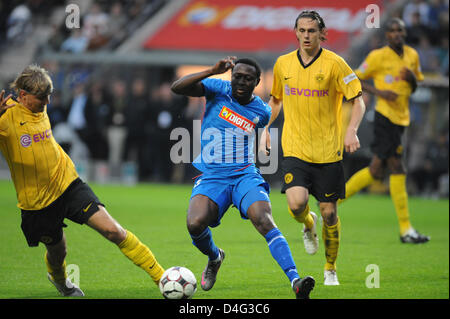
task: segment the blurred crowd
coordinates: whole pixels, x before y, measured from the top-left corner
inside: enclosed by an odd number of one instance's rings
[[[32,29],[33,18],[42,14],[42,12],[51,12],[56,7],[64,4],[65,0],[25,0],[27,1],[19,0],[12,0],[10,1],[0,1],[0,48],[3,46],[15,43],[30,33]]]
[[[79,53],[88,51],[109,50],[116,48],[120,44],[162,6],[167,0],[116,0],[112,1],[102,0],[74,0],[70,1],[62,0],[13,0],[13,1],[0,1],[0,40],[5,43],[14,43],[30,33],[34,21],[45,19],[52,29],[49,38],[43,49],[61,52]],[[80,28],[67,28],[65,19],[60,19],[66,15],[61,13],[57,19],[50,14],[55,8],[63,8],[69,4],[76,5],[80,12]]]
[[[69,71],[63,78],[72,79],[70,95],[63,96],[62,83],[55,82],[55,91],[47,108],[55,136],[75,162],[89,161],[94,165],[100,165],[112,179],[120,179],[133,163],[137,181],[148,182],[183,182],[188,178],[185,170],[190,168],[183,165],[174,165],[170,159],[170,151],[176,140],[170,141],[171,130],[182,126],[192,132],[192,120],[201,118],[204,105],[203,99],[194,98],[190,99],[172,94],[170,87],[173,79],[173,69],[162,70],[164,76],[160,82],[150,77],[156,70],[124,67],[115,68],[113,73],[96,75],[87,67],[81,65]],[[54,63],[44,63],[43,66],[58,74],[58,65]],[[90,177],[98,179],[98,175]],[[100,172],[91,172],[95,175]]]
[[[56,87],[48,111],[55,135],[76,163],[88,162],[98,166],[91,171],[111,176],[124,174],[124,169],[131,169],[136,177],[136,181],[187,182],[195,173],[190,165],[173,164],[170,158],[170,150],[175,141],[170,141],[170,134],[174,128],[185,127],[192,134],[192,122],[201,118],[204,111],[204,100],[200,98],[189,99],[174,95],[170,90],[170,84],[175,79],[177,68],[154,66],[133,67],[117,65],[113,68],[91,65],[62,64],[44,60],[42,65],[50,71]],[[411,100],[412,123],[408,133],[409,180],[414,194],[438,194],[444,188],[444,195],[448,196],[448,146],[449,142],[448,125],[448,86],[443,92],[438,90],[419,91]],[[61,21],[54,24],[46,48],[54,51],[76,53],[115,48],[159,7],[163,5],[164,1],[122,0],[102,1],[70,1],[79,4],[82,8],[81,28],[68,30]],[[448,76],[448,62],[449,0],[415,0],[406,2],[405,6],[391,14],[405,20],[408,32],[407,43],[418,51],[423,72],[426,77]],[[49,13],[52,7],[68,3],[56,0],[48,1],[0,1],[0,39],[5,39],[5,44],[30,30],[33,15],[45,5]],[[370,51],[384,45],[384,34],[380,31],[369,39],[363,50],[349,53],[357,56],[354,69]],[[365,132],[369,135],[374,98],[364,95],[368,109],[362,129],[363,141]],[[371,156],[363,151],[358,163],[347,161],[355,169]],[[266,101],[270,90],[269,84],[262,96]],[[279,180],[279,176],[266,176],[269,181]],[[281,115],[274,125],[280,127]],[[433,122],[429,118],[433,116],[437,119]],[[432,108],[433,103],[441,106]]]
[[[426,73],[436,73],[448,76],[449,72],[449,68],[448,63],[449,57],[448,53],[449,49],[448,43],[449,35],[449,0],[413,0],[406,2],[406,5],[391,13],[391,16],[401,18],[405,23],[407,31],[406,43],[416,49],[419,55],[422,71]],[[373,34],[368,41],[359,52],[352,52],[353,56],[357,56],[360,62],[372,50],[385,45],[384,36],[384,30],[380,29],[378,33]]]
[[[153,14],[158,10],[165,1],[161,0],[116,0],[112,1],[100,0],[95,1],[90,1],[90,5],[86,7],[86,1],[83,5],[86,9],[81,18],[81,28],[75,28],[70,30],[65,27],[64,23],[54,24],[51,38],[46,49],[63,52],[78,53],[89,51],[108,50],[115,49],[119,45],[132,33],[140,26]]]

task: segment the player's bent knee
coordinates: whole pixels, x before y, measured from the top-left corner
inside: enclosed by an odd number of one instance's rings
[[[392,175],[393,174],[406,174],[406,170],[403,164],[399,158],[393,157],[388,160],[388,167]]]
[[[382,180],[383,179],[385,174],[385,170],[384,166],[376,164],[376,165],[372,163],[369,167],[369,171],[373,178],[378,180]]]
[[[322,209],[321,214],[323,219],[325,223],[329,226],[335,225],[337,222],[337,212],[334,210],[325,210],[327,209],[323,210]]]
[[[298,216],[304,212],[306,208],[307,204],[307,202],[295,202],[289,204],[289,208],[294,215]]]
[[[276,226],[273,219],[270,205],[267,202],[261,201],[252,204],[247,211],[247,215],[252,222],[254,226],[258,231],[258,232],[264,236],[266,234],[272,229]]]
[[[108,228],[103,230],[102,235],[110,241],[117,244],[121,243],[126,237],[126,230],[121,227],[111,227],[113,228]]]
[[[197,235],[201,234],[208,225],[207,221],[203,218],[200,216],[192,216],[188,215],[187,222],[187,228],[189,233],[193,235]]]

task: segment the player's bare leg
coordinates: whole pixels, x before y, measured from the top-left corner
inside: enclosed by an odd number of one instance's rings
[[[87,223],[90,227],[96,230],[111,242],[115,243],[124,255],[128,258],[136,265],[142,269],[150,275],[154,283],[158,285],[164,270],[158,262],[150,249],[145,245],[131,232],[123,228],[106,210],[103,206],[99,205],[99,210],[90,217]]]

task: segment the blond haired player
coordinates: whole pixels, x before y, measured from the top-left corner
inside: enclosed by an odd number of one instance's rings
[[[429,241],[429,237],[421,234],[412,227],[409,216],[408,197],[406,186],[406,169],[402,161],[403,148],[401,140],[405,127],[409,126],[410,121],[409,106],[409,100],[410,96],[417,86],[417,81],[422,81],[424,77],[420,70],[420,66],[418,53],[412,48],[404,44],[406,34],[405,25],[401,19],[394,18],[387,21],[385,34],[388,45],[372,51],[363,62],[356,72],[357,76],[361,79],[364,90],[378,97],[375,108],[374,135],[374,140],[371,146],[373,156],[369,166],[355,173],[349,180],[346,185],[347,198],[373,183],[375,179],[383,179],[388,169],[390,193],[398,219],[400,231],[400,239],[402,243],[424,243]],[[373,79],[374,87],[363,80]]]
[[[307,253],[314,254],[318,250],[317,217],[309,208],[308,202],[310,193],[318,200],[323,222],[322,233],[325,249],[326,261],[324,269],[324,285],[340,285],[335,271],[340,237],[340,222],[337,213],[337,200],[345,197],[345,182],[342,161],[344,147],[347,152],[354,152],[360,147],[357,131],[366,107],[361,97],[362,91],[360,82],[352,70],[340,56],[321,47],[321,41],[325,40],[326,28],[323,20],[316,11],[302,11],[295,21],[295,33],[299,43],[299,49],[279,57],[274,66],[273,82],[269,104],[272,109],[272,116],[261,138],[261,149],[270,149],[270,136],[267,129],[277,117],[282,107],[284,112],[284,121],[282,137],[283,160],[281,167],[284,178],[282,192],[286,194],[289,211],[295,220],[304,224],[304,242]],[[353,104],[351,119],[343,141],[342,136],[341,109],[343,96]]]
[[[71,283],[66,274],[66,240],[63,230],[65,217],[79,224],[87,224],[119,247],[123,254],[149,274],[157,285],[164,271],[148,247],[141,243],[137,237],[123,227],[109,215],[104,206],[93,192],[90,187],[79,178],[72,161],[54,139],[46,110],[53,88],[52,81],[46,70],[36,65],[29,65],[14,81],[11,86],[17,92],[17,99],[13,99],[11,94],[6,97],[4,89],[0,94],[0,149],[9,166],[12,179],[14,183],[22,219],[21,228],[30,247],[37,246],[41,241],[46,247],[45,261],[48,271],[48,278],[62,296],[84,296],[83,290]]]

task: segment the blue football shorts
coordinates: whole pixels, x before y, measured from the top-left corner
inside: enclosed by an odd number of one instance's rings
[[[204,174],[196,178],[191,195],[191,199],[197,195],[205,195],[217,204],[219,212],[219,218],[208,226],[214,227],[218,226],[225,213],[231,205],[235,206],[239,211],[242,219],[248,219],[247,213],[248,209],[254,202],[261,201],[265,201],[270,202],[269,194],[270,192],[270,186],[259,173],[247,173],[243,175],[234,176],[210,175]]]

